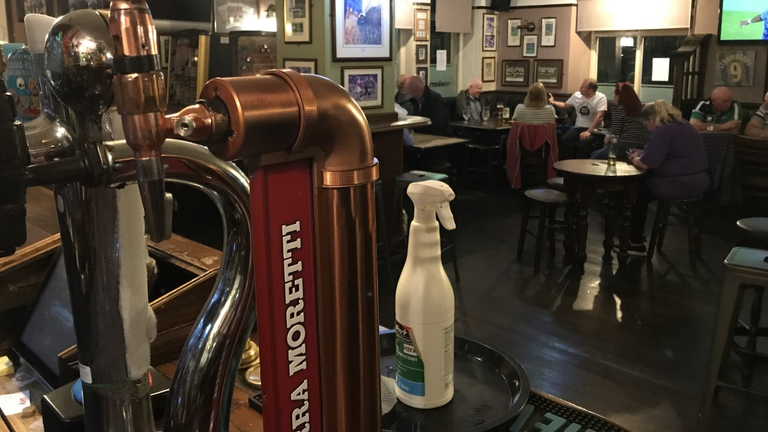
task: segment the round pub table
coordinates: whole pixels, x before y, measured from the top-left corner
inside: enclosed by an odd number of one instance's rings
[[[620,265],[624,265],[628,259],[631,208],[636,199],[638,181],[645,172],[624,161],[617,161],[615,165],[609,165],[606,160],[574,159],[556,162],[553,167],[564,176],[564,188],[570,200],[575,203],[577,212],[575,224],[575,252],[576,262],[573,268],[583,275],[586,258],[586,244],[588,228],[588,206],[596,190],[601,189],[606,191],[605,237],[603,243],[606,259],[610,260],[614,244],[613,238],[615,221],[614,208],[614,198],[620,204],[621,226],[618,259]]]

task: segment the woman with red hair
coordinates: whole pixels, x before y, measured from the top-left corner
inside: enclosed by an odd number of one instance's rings
[[[617,157],[625,160],[627,151],[633,149],[642,149],[648,140],[649,132],[643,123],[640,116],[643,105],[639,99],[631,84],[627,82],[620,82],[616,84],[614,92],[614,100],[617,105],[612,112],[611,135],[618,137],[618,142],[616,152]],[[606,136],[605,141],[605,147],[592,153],[591,159],[608,159],[608,144],[611,136]]]

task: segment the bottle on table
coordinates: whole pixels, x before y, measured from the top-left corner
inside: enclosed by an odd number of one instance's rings
[[[414,204],[414,218],[411,224],[406,262],[397,286],[395,302],[396,334],[396,397],[410,407],[425,409],[440,407],[450,402],[454,394],[454,293],[441,261],[440,228],[436,214],[445,228],[451,230],[456,228],[448,203],[456,196],[449,186],[442,182],[431,180],[411,184],[406,191]]]

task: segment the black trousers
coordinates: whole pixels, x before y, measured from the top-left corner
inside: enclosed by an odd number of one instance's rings
[[[562,136],[559,147],[559,160],[578,159],[590,159],[592,152],[602,147],[601,139],[605,139],[603,135],[599,135],[591,134],[589,138],[585,140],[580,139],[580,133],[589,130],[586,128],[573,127]]]
[[[645,181],[640,181],[638,185],[637,198],[633,206],[630,222],[631,227],[630,242],[638,244],[645,242],[644,232],[647,216],[649,203],[659,199],[648,187]]]

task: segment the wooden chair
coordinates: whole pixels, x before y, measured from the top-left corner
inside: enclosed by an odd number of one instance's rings
[[[741,135],[737,135],[734,140],[736,161],[736,171],[739,177],[744,202],[749,204],[749,208],[754,215],[768,215],[768,172],[768,140],[755,138]]]

